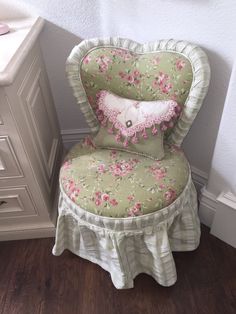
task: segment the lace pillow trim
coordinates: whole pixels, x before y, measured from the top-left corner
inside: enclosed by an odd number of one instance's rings
[[[108,91],[102,90],[97,94],[98,102],[98,108],[96,112],[98,119],[103,127],[107,127],[108,122],[112,123],[108,130],[108,134],[115,134],[115,138],[117,142],[121,142],[121,138],[124,137],[124,141],[123,146],[127,147],[130,142],[134,144],[138,143],[138,133],[141,133],[142,138],[147,139],[148,137],[146,130],[148,128],[152,128],[152,135],[158,135],[159,130],[164,131],[174,126],[173,120],[179,117],[181,111],[181,107],[176,102],[172,100],[162,101],[156,101],[158,107],[158,102],[159,104],[166,107],[166,111],[162,114],[158,113],[144,113],[141,117],[141,121],[138,121],[134,126],[131,120],[127,120],[125,124],[120,121],[119,118],[123,113],[123,117],[128,109],[134,110],[142,106],[143,101],[133,101],[129,99],[122,98],[113,94],[109,93]],[[127,100],[131,103],[124,109],[119,109],[106,102],[106,97],[111,95],[121,102]]]

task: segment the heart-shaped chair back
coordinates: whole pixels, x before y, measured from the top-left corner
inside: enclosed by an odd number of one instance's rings
[[[100,90],[107,90],[122,97],[138,100],[146,101],[153,100],[174,100],[181,106],[182,110],[181,114],[175,125],[171,130],[167,130],[165,136],[166,140],[177,145],[181,144],[199,110],[208,88],[210,76],[210,69],[206,54],[197,46],[183,41],[169,40],[163,40],[156,42],[142,45],[130,40],[119,38],[110,38],[106,39],[97,39],[85,40],[73,49],[67,61],[67,71],[70,84],[73,88],[74,94],[85,116],[87,122],[90,127],[92,132],[97,132],[99,127],[99,123],[96,117],[96,111],[97,107],[96,96]]]

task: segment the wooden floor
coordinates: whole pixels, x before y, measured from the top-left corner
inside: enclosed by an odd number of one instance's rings
[[[117,291],[112,285],[109,274],[96,265],[79,258],[67,251],[59,257],[54,257],[51,253],[54,239],[46,239],[0,242],[0,314],[35,314],[39,313],[52,314],[62,313],[67,314],[124,314],[151,314],[166,313],[189,314],[200,313],[209,314],[214,313],[225,314],[236,313],[236,250],[210,235],[207,227],[202,227],[202,235],[200,247],[194,252],[174,253],[178,275],[178,281],[173,287],[167,288],[161,287],[150,277],[146,275],[139,275],[135,280],[135,289]]]

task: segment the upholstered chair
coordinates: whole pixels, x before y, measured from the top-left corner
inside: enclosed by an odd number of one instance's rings
[[[184,41],[170,40],[163,40],[143,45],[130,40],[118,38],[84,40],[73,49],[66,63],[67,75],[75,97],[91,131],[91,135],[72,148],[66,157],[60,172],[60,186],[59,213],[53,255],[59,255],[66,249],[81,257],[97,264],[110,273],[114,286],[119,289],[132,288],[134,278],[141,273],[150,274],[161,286],[172,286],[177,279],[174,261],[172,251],[190,251],[198,248],[200,237],[200,228],[196,190],[192,182],[190,166],[182,150],[181,145],[193,122],[201,106],[208,89],[210,77],[210,70],[206,54],[198,46]]]

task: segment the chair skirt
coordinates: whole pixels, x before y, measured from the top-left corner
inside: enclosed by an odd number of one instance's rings
[[[155,212],[141,216],[124,218],[113,218],[96,215],[81,208],[72,201],[61,189],[59,203],[59,212],[55,243],[53,250],[53,255],[60,255],[66,249],[81,257],[97,264],[110,273],[113,284],[118,289],[125,289],[133,287],[133,281],[136,276],[141,273],[145,273],[151,275],[161,286],[171,286],[176,282],[177,278],[175,263],[172,255],[172,251],[191,251],[198,247],[200,239],[200,224],[197,212],[197,195],[190,173],[188,181],[183,191],[175,201],[167,207]]]

